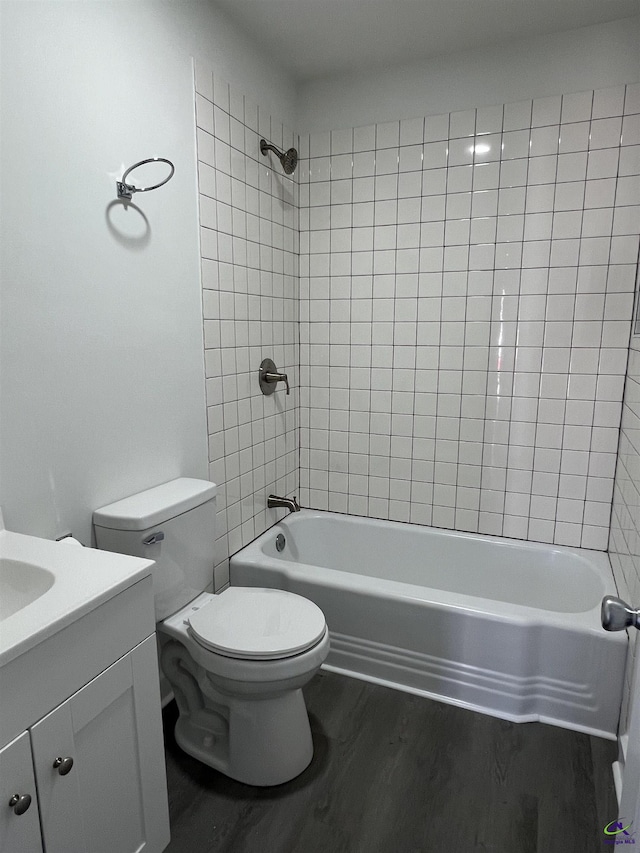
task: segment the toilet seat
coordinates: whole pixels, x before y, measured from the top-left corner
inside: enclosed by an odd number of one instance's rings
[[[223,593],[212,596],[209,602],[200,608],[191,612],[188,618],[189,633],[198,644],[211,651],[226,657],[245,660],[277,660],[298,655],[319,643],[326,633],[326,625],[323,613],[314,603],[298,595],[281,590],[246,587],[230,587]]]

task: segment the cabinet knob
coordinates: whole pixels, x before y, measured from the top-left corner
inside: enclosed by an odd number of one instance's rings
[[[53,764],[53,768],[58,770],[59,775],[64,776],[68,774],[71,770],[73,766],[73,757],[67,757],[63,758],[60,756],[54,760]]]
[[[24,814],[30,807],[32,799],[30,795],[26,794],[21,795],[16,793],[11,798],[8,805],[13,809],[14,813],[19,816]]]

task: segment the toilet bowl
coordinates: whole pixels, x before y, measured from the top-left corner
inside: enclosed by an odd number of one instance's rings
[[[161,665],[174,693],[180,714],[175,729],[176,742],[184,751],[230,777],[247,784],[263,786],[282,784],[301,773],[312,759],[313,745],[302,689],[318,670],[329,652],[329,636],[322,610],[303,597],[281,590],[230,587],[217,595],[207,591],[213,579],[213,550],[215,543],[215,484],[182,477],[94,511],[94,526],[98,548],[152,559],[157,628],[161,646]]]
[[[205,594],[157,625],[162,645],[162,668],[172,686],[180,713],[175,729],[176,742],[187,753],[231,777],[248,784],[264,786],[281,784],[301,774],[313,757],[313,745],[302,689],[318,670],[329,652],[329,636],[322,612],[312,602],[291,593],[270,589],[230,588],[218,595]],[[298,616],[298,624],[265,625],[269,615],[281,616],[283,609],[288,617]],[[225,621],[224,616],[234,616],[234,622]]]

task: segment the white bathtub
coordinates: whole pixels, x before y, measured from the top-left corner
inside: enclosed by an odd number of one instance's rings
[[[231,559],[231,585],[274,587],[292,591],[312,600],[324,610],[331,637],[331,651],[325,666],[330,669],[514,721],[541,721],[612,739],[616,736],[627,649],[626,633],[610,634],[601,629],[599,611],[602,595],[617,593],[607,557],[605,553],[490,537],[302,509],[284,519]],[[278,533],[286,537],[283,551],[275,549]]]

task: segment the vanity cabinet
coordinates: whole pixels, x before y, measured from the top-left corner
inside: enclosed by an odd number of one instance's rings
[[[10,788],[6,804],[14,793],[31,793],[31,806],[21,816],[0,805],[0,853],[89,853],[160,853],[169,843],[169,830],[155,635],[151,635],[41,719],[0,753],[3,795]]]

